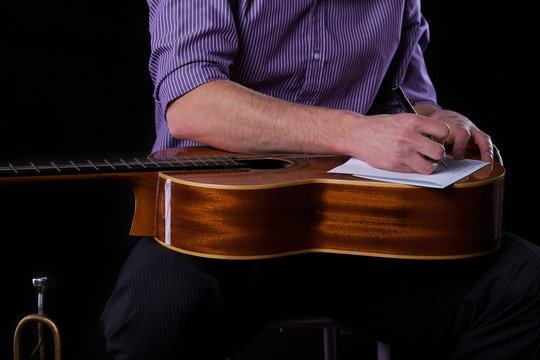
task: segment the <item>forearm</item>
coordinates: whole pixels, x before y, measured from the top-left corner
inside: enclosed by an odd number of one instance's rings
[[[360,117],[360,115],[344,111],[301,105],[287,102],[258,93],[233,82],[222,80],[217,80],[202,85],[172,102],[168,109],[166,117],[171,134],[175,137],[192,140],[225,150],[237,152],[270,152],[279,151],[284,152],[329,153],[342,154],[347,152],[343,145],[347,143],[344,126],[353,117]]]

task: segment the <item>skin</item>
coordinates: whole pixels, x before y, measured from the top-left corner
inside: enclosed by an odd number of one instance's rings
[[[375,167],[393,171],[431,174],[445,155],[445,146],[452,146],[454,158],[463,159],[467,148],[478,148],[483,161],[492,161],[494,150],[490,137],[475,126],[471,121],[461,114],[426,104],[415,106],[418,115],[405,113],[401,114],[365,116],[355,112],[295,104],[261,94],[231,81],[217,80],[203,84],[169,104],[166,116],[170,132],[175,138],[190,139],[217,148],[233,152],[248,153],[272,152],[315,153],[353,156],[365,161]],[[431,135],[435,140],[429,139],[426,135]]]

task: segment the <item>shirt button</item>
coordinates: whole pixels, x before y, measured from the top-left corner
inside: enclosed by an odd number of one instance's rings
[[[320,52],[314,52],[313,55],[313,59],[316,60],[320,60],[321,57]]]

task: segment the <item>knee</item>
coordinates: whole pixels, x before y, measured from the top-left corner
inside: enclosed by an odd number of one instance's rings
[[[508,265],[500,269],[507,278],[507,285],[516,292],[533,295],[540,296],[540,247],[517,236],[506,233],[507,248],[509,249],[503,257],[503,262]]]
[[[215,278],[190,263],[180,254],[171,254],[170,250],[160,247],[156,248],[153,243],[142,243],[128,258],[112,294],[109,299],[101,316],[100,321],[105,338],[107,355],[115,359],[175,359],[187,357],[201,341],[215,328],[223,311],[223,301],[219,284]]]
[[[172,359],[197,358],[196,354],[204,353],[204,351],[219,351],[218,347],[204,350],[204,342],[216,337],[212,334],[221,327],[222,317],[218,299],[211,305],[212,299],[216,299],[216,294],[212,295],[209,288],[200,292],[187,285],[180,290],[167,293],[164,291],[147,289],[144,295],[137,291],[138,285],[125,283],[117,288],[109,300],[101,316],[100,321],[105,338],[106,352],[108,356],[114,359]]]
[[[508,250],[501,257],[503,258],[493,279],[498,279],[502,282],[498,284],[496,280],[491,283],[491,300],[500,306],[501,310],[505,309],[507,314],[529,314],[522,317],[525,322],[530,324],[533,330],[540,321],[540,247],[523,239],[514,236],[509,239]]]

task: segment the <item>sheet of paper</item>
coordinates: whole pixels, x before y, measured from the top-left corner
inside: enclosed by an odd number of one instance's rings
[[[466,159],[462,160],[454,160],[451,156],[447,156],[447,160],[448,170],[441,165],[430,175],[424,175],[416,173],[404,173],[388,171],[375,168],[369,165],[365,162],[356,158],[352,158],[345,163],[329,171],[331,173],[349,174],[368,179],[404,184],[436,188],[444,188],[458,181],[490,163],[477,160]]]

